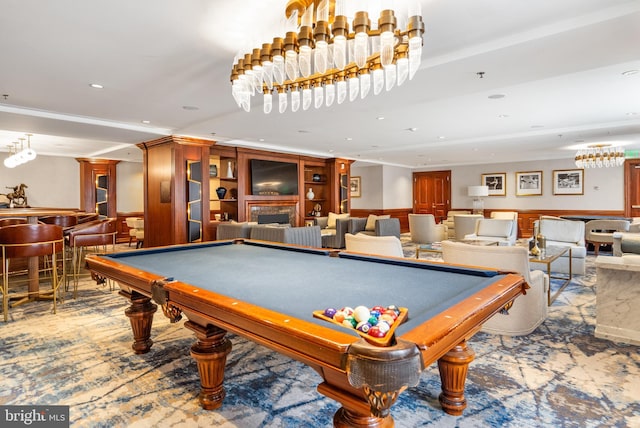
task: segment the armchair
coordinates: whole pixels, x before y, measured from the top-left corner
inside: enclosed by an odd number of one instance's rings
[[[551,245],[562,246],[571,246],[571,266],[572,274],[585,275],[585,261],[587,252],[585,245],[585,223],[582,221],[573,221],[551,216],[542,216],[534,224],[545,238],[547,246]],[[552,268],[553,271],[563,273],[569,273],[569,255],[565,254],[553,263]],[[535,267],[535,263],[531,264]]]
[[[515,211],[492,211],[489,218],[496,219],[502,219],[513,220],[515,223],[514,227],[512,231],[512,238],[515,243],[518,237],[518,213]]]
[[[465,236],[469,234],[474,233],[476,227],[476,223],[478,219],[485,218],[479,214],[458,214],[454,216],[455,239],[461,240],[465,238]]]
[[[383,215],[379,216],[375,215],[370,215],[366,218],[350,218],[349,233],[354,234],[361,233],[374,236],[394,236],[400,239],[400,221],[396,218],[392,218],[388,215]]]
[[[322,247],[327,248],[345,248],[345,243],[344,238],[345,234],[349,232],[349,228],[350,218],[348,213],[342,214],[329,213],[329,216],[319,217],[315,217],[315,225],[319,226],[321,230],[322,242]]]
[[[455,229],[454,216],[459,215],[470,215],[472,211],[464,210],[452,210],[447,212],[447,218],[441,223],[447,226],[447,232],[448,238],[453,239],[451,238],[456,238]]]
[[[498,246],[510,246],[514,245],[516,241],[514,231],[517,227],[515,220],[499,219],[486,219],[482,218],[477,220],[474,233],[466,235],[464,239],[494,241],[498,241]]]
[[[546,319],[548,310],[547,297],[549,286],[549,278],[545,273],[539,270],[530,270],[529,256],[527,248],[516,246],[503,247],[487,246],[479,246],[449,241],[443,241],[442,246],[442,255],[445,263],[450,263],[479,266],[498,269],[517,273],[523,276],[530,288],[526,294],[516,298],[507,315],[499,313],[490,318],[482,327],[483,332],[513,336],[526,335],[532,332]]]
[[[411,241],[420,244],[424,244],[442,241],[448,238],[448,229],[446,225],[442,224],[436,224],[435,217],[431,214],[409,214],[408,216]]]
[[[598,255],[600,246],[604,244],[613,244],[613,236],[614,232],[627,232],[631,224],[626,220],[603,219],[601,220],[594,220],[588,221],[585,225],[585,242],[587,246],[590,242],[594,247],[594,252],[596,256]]]
[[[613,256],[620,257],[630,254],[636,254],[640,255],[640,233],[635,232],[631,232],[632,228],[630,228],[630,232],[624,233],[619,232],[613,233]]]

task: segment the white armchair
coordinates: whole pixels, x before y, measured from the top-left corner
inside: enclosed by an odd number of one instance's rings
[[[443,224],[436,224],[434,215],[430,214],[408,214],[409,226],[411,241],[418,244],[425,244],[442,241],[448,238],[447,230],[448,230],[447,226]]]
[[[517,230],[517,225],[514,220],[498,219],[479,219],[476,223],[475,233],[466,235],[464,239],[473,240],[498,241],[498,246],[510,246],[514,245],[516,240],[514,232],[514,229]]]
[[[515,222],[515,226],[512,231],[512,236],[514,243],[518,237],[518,213],[515,211],[492,211],[489,218],[496,219],[503,219],[512,220]]]
[[[509,310],[508,315],[496,314],[483,325],[482,331],[489,333],[516,336],[529,334],[533,331],[546,319],[548,309],[547,298],[549,279],[545,273],[539,270],[530,271],[529,257],[527,248],[518,246],[501,247],[487,246],[479,246],[449,241],[443,241],[442,246],[443,262],[448,263],[478,266],[498,269],[521,274],[530,287],[526,295],[522,295],[515,299],[513,306]]]
[[[447,212],[447,218],[441,223],[447,226],[447,230],[448,238],[456,238],[455,232],[455,228],[454,217],[456,215],[462,215],[471,214],[471,211],[465,210],[451,210]]]
[[[539,220],[535,222],[535,225],[546,240],[546,245],[567,246],[571,246],[571,267],[572,275],[584,275],[586,270],[586,255],[587,253],[585,245],[585,223],[581,221],[566,220],[561,218],[550,216],[541,216]],[[556,260],[552,265],[552,271],[562,273],[569,273],[569,254],[567,253]],[[536,267],[535,262],[532,266]]]
[[[456,214],[454,216],[455,238],[459,240],[464,239],[466,235],[474,233],[476,226],[477,220],[484,218],[482,214]]]

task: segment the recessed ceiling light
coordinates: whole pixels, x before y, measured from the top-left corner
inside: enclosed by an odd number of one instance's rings
[[[102,89],[104,88],[103,85],[95,83],[91,83],[90,86],[91,87],[97,89]]]
[[[640,71],[635,69],[633,70],[628,70],[622,73],[623,76],[627,76],[636,74]]]
[[[199,110],[199,107],[195,106],[190,106],[186,105],[182,107],[185,111],[186,110],[192,111]]]
[[[148,120],[142,120],[141,123],[145,124],[149,124],[152,123]]]
[[[500,99],[505,97],[505,95],[503,94],[493,94],[488,96],[489,99]]]
[[[447,138],[444,136],[439,136],[438,139],[442,139],[440,140]]]
[[[260,143],[261,142],[264,142],[266,140],[263,138],[259,138]]]
[[[415,127],[411,127],[406,129],[409,131],[414,132],[415,132],[419,129]]]
[[[629,112],[625,114],[628,116],[634,116],[640,114],[637,112]]]
[[[351,137],[346,137],[345,140],[347,141],[351,141],[354,139]]]
[[[386,118],[382,116],[380,116],[376,118],[378,119],[376,120],[383,120]]]
[[[501,114],[497,116],[500,118],[507,118],[510,116],[505,114]]]

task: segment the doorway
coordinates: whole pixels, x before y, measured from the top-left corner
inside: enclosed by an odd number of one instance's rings
[[[446,219],[447,213],[451,208],[451,170],[446,171],[440,171],[418,172],[413,172],[413,213],[418,214],[433,214],[437,223],[439,223],[444,219]]]
[[[640,217],[640,159],[629,159],[625,161],[624,169],[625,167],[625,181],[624,185],[625,191],[625,217]]]

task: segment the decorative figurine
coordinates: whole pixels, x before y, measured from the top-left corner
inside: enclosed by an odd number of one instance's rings
[[[16,207],[28,207],[27,199],[26,194],[24,189],[29,187],[25,184],[21,183],[20,185],[14,187],[6,186],[7,189],[13,189],[13,191],[9,193],[5,194],[0,194],[5,196],[9,201],[9,205],[11,208]]]

